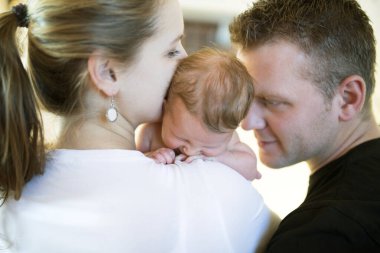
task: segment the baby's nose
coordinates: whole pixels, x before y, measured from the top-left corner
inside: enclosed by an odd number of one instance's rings
[[[182,151],[185,155],[189,156],[193,156],[198,155],[200,154],[200,150],[198,148],[189,146],[183,146]]]

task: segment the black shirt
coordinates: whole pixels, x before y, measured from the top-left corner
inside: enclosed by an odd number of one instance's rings
[[[341,157],[329,163],[310,176],[308,192],[303,204],[284,218],[268,245],[267,253],[279,252],[303,252],[307,253],[318,252],[359,252],[380,252],[380,139],[374,139],[357,146]]]

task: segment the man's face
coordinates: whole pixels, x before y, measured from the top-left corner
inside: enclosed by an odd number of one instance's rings
[[[254,80],[255,90],[255,99],[246,118],[242,122],[242,128],[246,130],[253,129],[259,148],[259,156],[262,162],[270,167],[276,168],[283,167],[304,161],[308,162],[312,170],[320,165],[331,156],[337,148],[334,144],[334,139],[338,134],[338,113],[336,101],[327,102],[320,91],[313,85],[311,77],[305,76],[305,69],[312,66],[301,50],[292,44],[284,41],[274,42],[249,50],[238,52],[238,58],[244,63]]]

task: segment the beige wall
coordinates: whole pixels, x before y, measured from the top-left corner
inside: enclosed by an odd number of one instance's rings
[[[28,0],[0,0],[0,12],[2,12],[9,9],[11,7],[15,5],[20,2],[25,2]]]
[[[7,10],[8,5],[7,7],[7,1],[3,0],[0,0],[0,12],[2,12],[6,10]]]
[[[359,0],[359,2],[365,10],[369,16],[372,22],[373,27],[375,32],[375,35],[377,39],[377,70],[376,75],[377,85],[373,99],[373,103],[375,114],[377,118],[377,121],[380,125],[380,84],[379,86],[380,78],[380,17],[378,13],[380,9],[380,1],[376,0]]]

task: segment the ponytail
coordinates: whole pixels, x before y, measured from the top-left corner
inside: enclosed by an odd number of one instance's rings
[[[0,112],[0,206],[7,200],[11,193],[16,200],[20,198],[24,185],[34,176],[43,172],[43,168],[45,157],[43,142],[43,132],[41,115],[37,103],[37,98],[31,82],[21,60],[16,39],[17,28],[20,24],[16,12],[5,12],[0,14]]]

